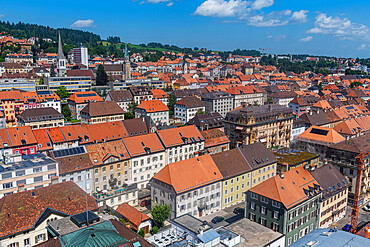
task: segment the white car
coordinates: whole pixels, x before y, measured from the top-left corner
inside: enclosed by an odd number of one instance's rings
[[[369,212],[370,210],[370,204],[368,204],[364,206],[363,209],[364,211]]]

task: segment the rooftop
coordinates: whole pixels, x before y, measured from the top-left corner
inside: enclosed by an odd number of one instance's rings
[[[273,152],[274,154],[277,158],[279,164],[282,164],[287,163],[290,165],[294,165],[311,159],[319,157],[319,155],[312,153],[297,150],[287,149],[281,149]]]
[[[27,155],[22,155],[22,161],[17,162],[9,164],[0,164],[0,172],[9,172],[22,169],[34,167],[38,166],[56,164],[56,161],[45,155],[40,153],[35,154]]]
[[[91,117],[95,117],[104,116],[115,115],[124,114],[124,112],[122,108],[114,101],[104,101],[100,102],[90,102],[81,110],[81,114],[86,114],[90,116]]]

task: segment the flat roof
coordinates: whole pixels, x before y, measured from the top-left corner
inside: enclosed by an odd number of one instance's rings
[[[319,157],[319,155],[317,154],[296,150],[288,149],[279,149],[281,150],[273,151],[273,153],[277,159],[279,164],[288,163],[289,165],[293,165],[304,161],[309,160],[316,157]]]
[[[255,222],[253,222],[246,218],[240,220],[225,227],[225,228],[230,230],[240,235],[240,236],[246,240],[239,246],[247,247],[264,246],[278,239],[284,235],[274,231]]]
[[[205,231],[211,227],[209,226],[204,224],[203,221],[198,219],[194,217],[189,214],[185,214],[172,220],[172,222],[173,222],[192,232],[196,234],[199,234],[198,230],[199,231],[202,225],[206,227],[203,230]]]
[[[51,158],[43,154],[38,153],[36,154],[26,155],[22,155],[22,161],[12,163],[8,164],[4,164],[0,163],[0,173],[5,172],[9,172],[22,169],[39,166],[45,165],[56,164],[56,161],[55,161]]]

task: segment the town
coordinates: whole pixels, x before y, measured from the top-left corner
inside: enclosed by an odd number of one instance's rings
[[[201,48],[187,49],[156,43],[136,45],[122,42],[116,36],[93,46],[72,41],[68,29],[54,30],[52,37],[18,37],[0,29],[0,189],[0,246],[8,247],[35,246],[42,247],[77,246],[190,247],[237,246],[370,246],[370,67],[367,59],[315,56],[270,54],[270,48],[221,52]],[[80,31],[82,37],[91,33]]]

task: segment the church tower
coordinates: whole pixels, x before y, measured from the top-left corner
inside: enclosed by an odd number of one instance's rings
[[[58,49],[57,64],[57,76],[65,76],[67,68],[66,66],[67,64],[67,59],[65,57],[63,52],[61,39],[60,32],[59,33]]]
[[[125,46],[124,61],[124,79],[127,80],[131,79],[130,63],[130,59],[128,53],[128,47],[126,42]]]

